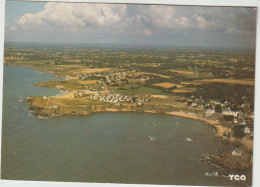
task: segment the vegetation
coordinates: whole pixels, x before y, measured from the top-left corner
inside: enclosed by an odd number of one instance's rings
[[[233,127],[232,131],[233,129],[233,136],[236,138],[243,138],[245,136],[244,131],[244,127],[246,126],[242,125],[235,125],[237,126]]]

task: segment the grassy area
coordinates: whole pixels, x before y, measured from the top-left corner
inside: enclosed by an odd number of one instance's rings
[[[114,88],[112,87],[110,88],[117,92],[124,95],[128,95],[145,94],[157,95],[161,95],[165,94],[162,90],[162,89],[153,88],[140,85],[131,84],[127,84],[129,85],[126,85],[122,88]]]
[[[61,81],[54,81],[44,82],[40,82],[34,85],[37,85],[35,86],[46,87],[57,87],[62,88],[68,90],[80,90],[85,89],[85,85],[83,84],[81,84],[77,81],[79,80],[65,80]]]
[[[177,84],[173,84],[168,82],[165,82],[161,83],[153,84],[153,86],[156,86],[164,88],[168,88],[175,87],[180,88],[184,87],[184,86]]]

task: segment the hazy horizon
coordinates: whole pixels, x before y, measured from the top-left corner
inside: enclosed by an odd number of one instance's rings
[[[233,46],[232,47],[228,46],[183,46],[160,45],[154,45],[134,44],[113,44],[93,43],[61,43],[63,42],[58,43],[52,42],[54,43],[46,42],[21,42],[9,41],[5,41],[4,44],[5,47],[14,45],[21,45],[25,47],[66,47],[87,48],[91,48],[89,47],[98,48],[116,48],[143,49],[173,49],[180,50],[178,49],[193,50],[198,49],[198,50],[202,49],[213,50],[225,50],[229,49],[232,50],[236,50],[255,51],[256,50],[255,46],[251,47],[247,47]]]

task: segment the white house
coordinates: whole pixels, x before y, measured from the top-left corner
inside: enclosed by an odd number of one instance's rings
[[[54,110],[59,109],[59,106],[57,105],[52,105],[54,106],[49,106],[49,109],[56,109]]]
[[[232,155],[235,156],[241,156],[242,154],[242,150],[236,149],[232,151]]]
[[[250,128],[246,126],[244,128],[244,133],[249,134],[251,133]]]
[[[227,115],[237,117],[237,116],[239,112],[235,111],[228,110],[226,111],[222,111],[222,115]]]
[[[239,124],[246,125],[246,123],[247,122],[243,121]]]
[[[215,109],[207,109],[206,111],[206,115],[209,116],[210,116],[215,113]]]

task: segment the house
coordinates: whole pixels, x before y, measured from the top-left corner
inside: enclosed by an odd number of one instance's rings
[[[222,104],[218,101],[212,100],[210,100],[210,103],[216,105]]]
[[[57,105],[52,105],[54,106],[49,106],[49,109],[54,109],[55,110],[59,109],[59,106]]]
[[[206,112],[206,116],[210,116],[215,113],[215,109],[207,109]]]
[[[201,108],[205,107],[201,104],[197,106],[199,107],[197,108]]]
[[[223,133],[224,138],[229,138],[230,137],[230,133],[226,131]]]
[[[246,125],[246,122],[244,120],[239,124],[243,125]]]
[[[250,128],[246,126],[244,128],[244,133],[249,134],[251,133]]]
[[[59,106],[58,105],[54,105],[53,108],[54,109],[59,109]]]
[[[237,117],[237,116],[239,112],[235,111],[227,110],[223,111],[222,110],[222,115],[225,115]]]
[[[236,149],[232,151],[232,155],[235,156],[241,156],[242,154],[242,150]]]

